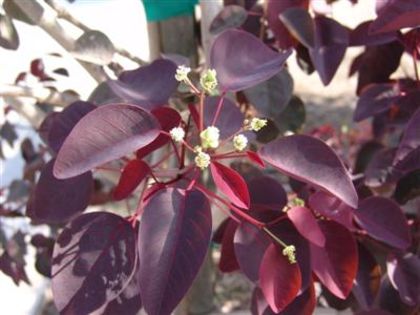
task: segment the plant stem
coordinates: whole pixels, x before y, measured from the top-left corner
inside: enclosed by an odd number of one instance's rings
[[[223,92],[220,98],[220,100],[217,106],[217,109],[211,125],[214,126],[215,126],[217,120],[220,114],[221,109],[223,104],[224,98],[226,92]]]
[[[199,131],[201,132],[204,128],[204,97],[205,99],[204,90],[200,95],[199,112]]]

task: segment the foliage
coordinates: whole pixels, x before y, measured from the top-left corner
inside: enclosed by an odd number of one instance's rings
[[[253,314],[311,314],[316,306],[315,283],[322,284],[321,294],[331,306],[339,309],[349,307],[360,314],[415,314],[420,304],[419,214],[405,211],[405,204],[418,202],[420,157],[420,82],[416,62],[420,57],[420,4],[417,0],[377,2],[377,18],[351,30],[328,16],[311,11],[308,0],[288,1],[267,0],[263,11],[256,1],[229,0],[209,29],[217,35],[210,52],[209,69],[200,74],[174,59],[160,59],[102,82],[86,102],[73,102],[60,112],[50,112],[38,130],[46,146],[38,152],[29,145],[21,149],[27,165],[34,168],[21,183],[3,190],[7,197],[0,208],[2,217],[28,216],[34,224],[50,225],[51,236],[34,235],[31,244],[37,248],[37,268],[43,275],[51,276],[55,304],[61,314],[135,314],[142,306],[149,315],[170,314],[188,291],[212,242],[221,246],[220,268],[223,272],[242,271],[255,285],[251,309]],[[350,74],[358,74],[358,98],[354,121],[371,120],[375,139],[362,143],[350,133],[338,133],[324,125],[306,134],[302,133],[302,102],[292,94],[293,83],[285,65],[294,50],[304,71],[316,71],[324,85],[331,83],[347,49],[353,46],[365,46],[365,51],[353,61]],[[0,269],[16,282],[27,281],[22,253],[26,247],[20,231],[8,240],[0,231],[4,250],[0,260]],[[102,42],[92,48],[87,34],[76,42],[77,58],[106,67],[117,50],[104,34],[98,33]],[[82,213],[89,205],[124,200],[136,199],[137,207],[126,217],[109,210]],[[413,58],[416,77],[391,79],[404,51]],[[12,35],[0,33],[2,46],[13,50],[20,43],[11,19],[1,16],[1,30],[6,27]],[[213,232],[211,211],[223,210],[229,217]],[[51,80],[38,59],[31,65],[31,72],[41,80]],[[104,192],[103,172],[117,174],[118,180],[112,189]],[[16,137],[12,125],[3,125],[1,135],[12,144]],[[346,142],[359,149],[356,157],[349,156]],[[24,182],[34,186],[26,204]],[[8,12],[13,1],[4,1]]]

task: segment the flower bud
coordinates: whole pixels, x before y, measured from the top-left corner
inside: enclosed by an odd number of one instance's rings
[[[214,149],[218,147],[219,146],[219,142],[220,132],[218,128],[214,126],[210,126],[203,130],[200,134],[202,148],[207,149],[209,148]]]
[[[296,263],[296,256],[295,254],[296,250],[295,246],[291,245],[290,245],[288,246],[287,246],[283,249],[282,254],[287,257],[290,263],[292,264]]]
[[[175,127],[170,130],[170,134],[173,141],[174,140],[176,142],[181,142],[183,140],[185,136],[185,132],[183,128],[179,127]]]
[[[250,123],[250,129],[254,131],[258,131],[260,130],[267,125],[267,120],[265,119],[256,118],[252,118],[252,119]]]
[[[248,141],[247,137],[241,134],[237,135],[233,138],[233,143],[235,150],[239,151],[243,151],[246,147],[248,143]]]
[[[202,88],[208,93],[211,94],[216,88],[218,84],[218,83],[216,75],[216,70],[212,69],[207,69],[202,75],[200,79],[200,83]]]
[[[204,152],[200,151],[199,151],[194,160],[198,168],[199,167],[202,171],[210,165],[210,155]]]
[[[180,82],[185,82],[187,79],[188,81],[188,75],[191,70],[192,69],[183,65],[179,65],[181,66],[178,66],[177,71],[176,69],[175,79]]]

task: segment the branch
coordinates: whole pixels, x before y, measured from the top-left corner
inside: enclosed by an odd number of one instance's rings
[[[68,92],[58,92],[52,89],[44,87],[27,87],[12,85],[5,85],[1,84],[0,87],[0,96],[7,97],[27,97],[34,98],[37,102],[50,104],[56,106],[64,107],[73,102],[79,100],[78,96],[72,93]]]
[[[63,19],[67,21],[76,26],[85,32],[92,30],[88,26],[80,21],[73,15],[68,11],[66,7],[61,4],[61,1],[57,0],[45,0],[45,2],[55,10],[58,17]],[[147,62],[132,54],[128,51],[121,47],[116,46],[113,42],[114,46],[114,49],[117,53],[126,58],[131,60],[140,65],[146,65]]]
[[[64,48],[68,51],[70,51],[74,48],[75,39],[70,36],[59,22],[57,14],[55,10],[48,6],[41,6],[41,4],[35,0],[27,0],[23,1],[16,1],[14,2],[23,12],[27,16],[38,26],[42,28],[46,32],[60,44]],[[106,74],[102,68],[79,60],[78,61],[97,82],[101,82],[106,80]]]

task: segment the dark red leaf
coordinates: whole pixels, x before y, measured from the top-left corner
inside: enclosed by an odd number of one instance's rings
[[[286,49],[290,48],[294,46],[296,42],[289,32],[289,31],[283,23],[279,16],[288,9],[297,7],[298,8],[307,9],[309,1],[307,0],[285,0],[281,1],[275,0],[268,0],[266,9],[267,15],[267,20],[269,28],[273,31],[278,44],[281,49]]]
[[[175,76],[177,65],[171,61],[166,59],[157,59],[149,65],[140,67],[139,69],[124,72],[119,76],[118,80],[112,81],[108,81],[108,85],[116,95],[126,102],[141,106],[146,109],[153,109],[163,105],[167,104],[169,98],[176,89],[178,85]]]
[[[263,168],[265,168],[265,164],[263,160],[261,158],[257,152],[255,152],[248,150],[247,152],[246,150],[247,157],[253,162],[259,166]]]
[[[80,120],[80,119],[93,110],[97,108],[96,106],[88,102],[78,101],[73,103],[68,106],[53,119],[48,135],[48,143],[51,148],[56,152],[58,152],[66,138],[70,133],[73,128]]]
[[[350,230],[354,229],[353,228],[353,209],[347,205],[337,198],[327,193],[322,191],[318,191],[309,197],[309,204],[310,208],[321,215],[331,219],[343,225]]]
[[[372,33],[380,33],[401,30],[399,29],[410,27],[415,27],[420,25],[420,4],[418,0],[406,0],[402,1],[398,0],[390,0],[383,4],[383,5],[379,11],[377,19],[373,21],[369,31]]]
[[[400,249],[406,249],[411,243],[411,238],[407,221],[403,213],[398,204],[391,200],[383,197],[373,196],[362,200],[359,207],[354,213],[356,221],[368,234],[374,238]]]
[[[34,59],[33,61],[32,59],[30,66],[30,70],[31,74],[37,77],[41,80],[48,78],[48,76],[45,72],[45,67],[43,61],[40,59]]]
[[[239,265],[235,254],[234,241],[234,236],[238,226],[236,222],[231,219],[227,219],[227,224],[224,231],[222,240],[221,245],[221,255],[220,260],[218,266],[221,271],[226,273],[235,271],[239,269]]]
[[[136,234],[130,223],[116,215],[104,212],[95,212],[81,215],[66,226],[59,236],[54,247],[52,273],[52,289],[55,303],[60,314],[91,314],[119,296],[135,273],[136,255]]]
[[[388,258],[387,263],[387,270],[389,278],[392,284],[396,290],[398,290],[400,296],[403,302],[409,305],[414,306],[420,304],[420,260],[418,256],[409,253],[402,256],[392,256]]]
[[[160,107],[150,111],[156,118],[159,122],[162,130],[169,132],[173,128],[179,126],[181,121],[181,117],[177,110],[167,107]],[[137,149],[136,156],[140,159],[146,156],[150,153],[156,150],[164,145],[169,142],[170,139],[169,136],[163,134],[159,134],[157,138],[149,144],[138,150]]]
[[[259,278],[260,265],[265,252],[267,248],[271,243],[270,238],[261,230],[245,222],[243,222],[237,227],[234,238],[234,248],[237,261],[242,272],[252,281],[257,281]]]
[[[145,310],[150,315],[170,314],[186,293],[195,277],[206,255],[211,235],[211,215],[209,202],[201,192],[194,190],[184,190],[169,188],[160,191],[151,198],[144,211],[140,225],[139,235],[140,277],[141,296]]]
[[[129,196],[145,178],[149,173],[150,169],[147,163],[141,160],[136,159],[129,161],[122,171],[119,181],[113,193],[114,200],[121,200]]]
[[[230,218],[228,218],[222,221],[214,232],[212,238],[212,242],[219,244],[221,244],[223,240],[224,234],[229,223],[231,221]]]
[[[89,203],[90,198],[93,191],[93,180],[91,172],[87,172],[72,178],[62,180],[56,179],[53,175],[53,167],[55,160],[53,159],[46,164],[41,172],[39,180],[28,202],[27,209],[28,216],[38,223],[60,223],[65,222],[80,212],[86,209]]]
[[[393,31],[379,34],[372,34],[368,32],[373,21],[365,21],[358,25],[355,29],[351,31],[350,36],[350,46],[367,46],[384,44],[393,41],[397,39],[397,32]]]
[[[363,309],[367,309],[371,308],[379,290],[381,279],[381,267],[376,261],[373,255],[362,245],[358,243],[359,264],[358,267],[357,275],[355,279],[352,291],[353,294]]]
[[[280,248],[276,244],[271,244],[267,249],[263,257],[260,268],[260,286],[269,305],[274,312],[278,313],[287,307],[296,297],[301,287],[301,276],[298,263],[293,264],[289,262],[288,258],[283,255]]]
[[[221,91],[239,91],[256,85],[270,78],[280,71],[286,60],[291,55],[291,50],[281,53],[277,53],[272,50],[256,37],[244,31],[238,30],[227,30],[218,36],[213,43],[210,54],[210,64],[217,72],[217,76]]]
[[[101,106],[84,116],[74,127],[64,142],[58,154],[54,167],[54,175],[58,178],[69,178],[83,173],[105,163],[121,157],[138,149],[148,144],[154,140],[159,133],[159,125],[155,118],[149,113],[137,106],[125,104],[112,104]]]
[[[325,246],[321,248],[311,243],[311,250],[312,268],[316,275],[322,283],[333,294],[339,298],[344,299],[348,296],[351,291],[358,267],[358,254],[356,242],[351,233],[341,225],[332,221],[320,221],[319,225],[325,236],[326,240]]]
[[[259,176],[252,179],[247,182],[250,196],[251,208],[255,210],[276,210],[280,211],[286,206],[287,202],[287,195],[282,185],[278,181],[271,177],[267,176]]]
[[[287,215],[301,235],[309,241],[314,244],[321,247],[325,247],[325,238],[315,218],[310,209],[303,207],[294,207],[287,211]]]
[[[323,16],[318,16],[314,19],[315,23],[315,43],[313,48],[309,49],[311,59],[324,85],[328,85],[331,81],[335,74],[345,54],[349,41],[349,30],[334,20]]]
[[[418,109],[411,118],[407,125],[402,139],[400,143],[393,163],[397,169],[406,172],[416,169],[420,167],[420,114],[420,109]]]
[[[210,167],[212,176],[217,188],[222,192],[229,198],[232,203],[242,208],[248,209],[250,205],[250,198],[246,182],[244,180],[241,175],[232,169],[217,162],[212,162]]]
[[[348,172],[345,168],[342,162],[331,148],[322,141],[312,137],[304,135],[293,135],[276,140],[264,146],[259,152],[260,155],[264,160],[288,175],[292,177],[328,191],[342,200],[350,206],[356,208],[358,203],[358,197]]]

